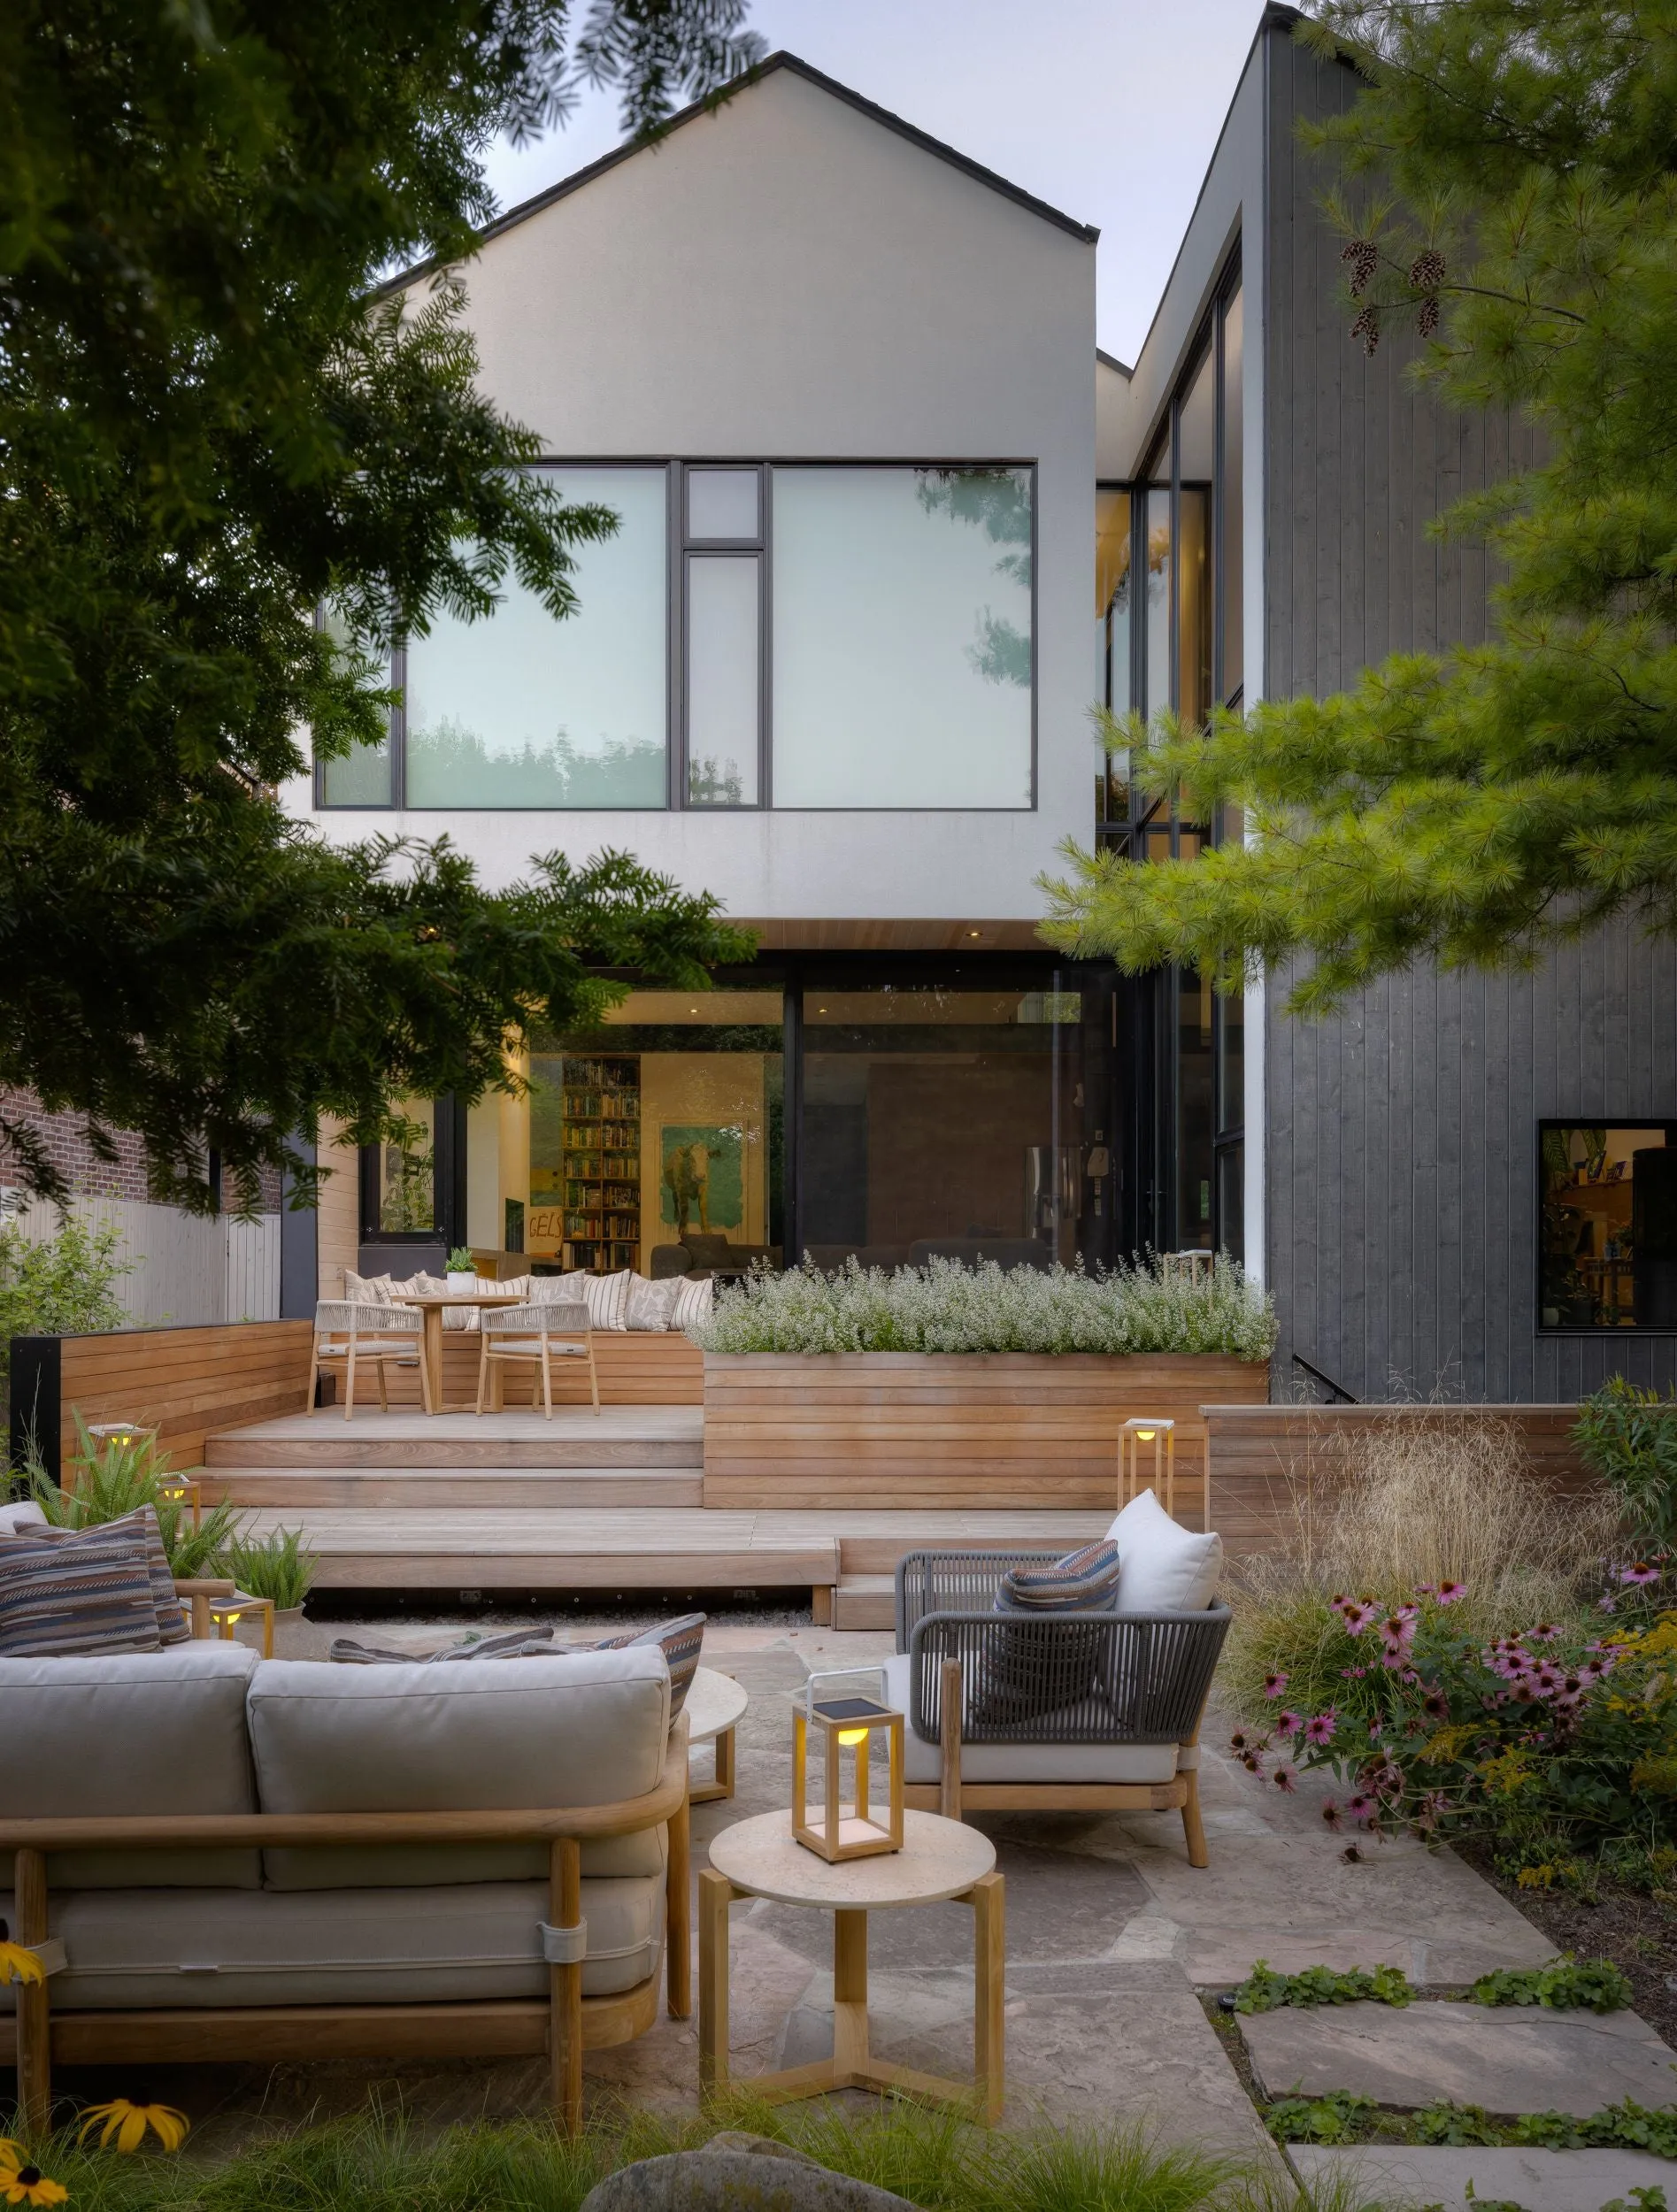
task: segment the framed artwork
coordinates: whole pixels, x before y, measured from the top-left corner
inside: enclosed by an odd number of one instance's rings
[[[678,1240],[690,1232],[720,1233],[744,1226],[742,1133],[738,1125],[665,1125],[659,1131],[660,1222],[675,1230]]]

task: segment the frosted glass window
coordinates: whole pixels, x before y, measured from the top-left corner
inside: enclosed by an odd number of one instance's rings
[[[535,596],[510,578],[503,584],[504,602],[490,618],[469,624],[439,615],[428,637],[410,640],[406,666],[406,795],[411,807],[658,808],[666,804],[666,479],[663,469],[567,469],[557,480],[565,497],[608,505],[620,518],[612,539],[575,548],[573,580],[580,604],[572,615],[556,622]]]
[[[757,555],[692,555],[688,559],[688,746],[689,803],[751,806],[757,804],[760,690],[759,641],[760,565]]]
[[[690,471],[688,477],[688,536],[693,540],[758,540],[760,474],[754,469],[700,469]]]
[[[1032,480],[1028,469],[781,468],[773,472],[773,796],[776,807],[1025,809],[1032,806]]]

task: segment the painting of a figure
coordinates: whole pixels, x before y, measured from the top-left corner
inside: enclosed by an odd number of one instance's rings
[[[682,1239],[690,1230],[703,1234],[724,1233],[743,1227],[743,1194],[742,1132],[737,1125],[665,1125],[660,1133],[661,1219]]]

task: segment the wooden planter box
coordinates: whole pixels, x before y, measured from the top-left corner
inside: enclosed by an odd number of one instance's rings
[[[1219,1356],[860,1355],[705,1354],[704,1358],[704,1502],[708,1508],[834,1509],[1113,1509],[1116,1499],[1119,1427],[1131,1415],[1168,1416],[1176,1421],[1178,1483],[1196,1514],[1206,1456],[1202,1403],[1265,1403],[1268,1392],[1268,1364]]]

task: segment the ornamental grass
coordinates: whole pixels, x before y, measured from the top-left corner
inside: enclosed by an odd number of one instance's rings
[[[1112,1270],[1012,1268],[933,1257],[924,1268],[868,1269],[851,1259],[842,1270],[828,1274],[810,1263],[781,1273],[760,1269],[743,1283],[719,1290],[712,1316],[688,1333],[706,1352],[819,1355],[875,1352],[938,1354],[1012,1353],[1048,1355],[1217,1354],[1264,1362],[1273,1349],[1277,1327],[1271,1299],[1228,1257],[1219,1255],[1211,1268],[1189,1274],[1156,1259]]]

